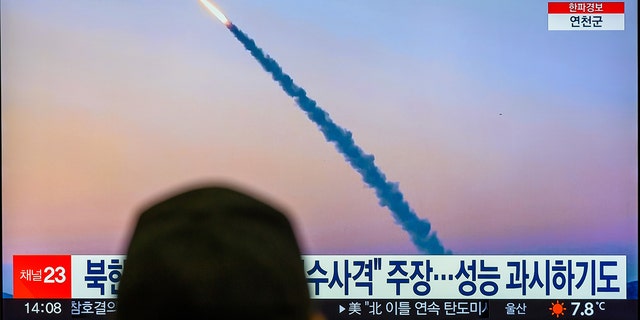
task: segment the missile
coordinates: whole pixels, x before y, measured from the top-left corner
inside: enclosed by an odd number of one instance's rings
[[[231,22],[229,20],[220,10],[216,8],[213,4],[206,0],[200,0],[201,3],[215,16],[226,26],[229,27],[231,26]]]

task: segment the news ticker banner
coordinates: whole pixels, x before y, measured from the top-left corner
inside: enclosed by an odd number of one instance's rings
[[[302,257],[312,299],[321,299],[498,299],[627,299],[626,255],[488,255],[303,255]],[[125,266],[126,255],[13,255],[13,265],[14,299],[108,299],[117,297],[119,281]]]
[[[419,299],[315,299],[314,305],[326,320],[387,320],[391,319],[416,320],[431,319],[460,320],[477,319],[506,320],[575,319],[590,320],[618,320],[637,319],[637,300],[568,300],[556,299],[534,300],[503,300],[493,299],[489,300]],[[112,319],[117,312],[117,300],[112,298],[104,299],[3,299],[2,319],[64,320],[80,318],[86,320],[93,319],[97,320]],[[220,314],[221,319],[229,314]],[[179,297],[175,303],[181,303]],[[185,314],[189,313],[185,306]]]
[[[624,2],[548,2],[548,30],[581,31],[614,30],[624,30]]]

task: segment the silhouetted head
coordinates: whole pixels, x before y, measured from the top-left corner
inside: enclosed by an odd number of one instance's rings
[[[141,213],[129,245],[122,277],[119,286],[117,313],[119,319],[310,319],[310,298],[301,258],[301,252],[290,222],[282,212],[259,200],[244,193],[224,187],[203,187],[182,192],[161,201]]]

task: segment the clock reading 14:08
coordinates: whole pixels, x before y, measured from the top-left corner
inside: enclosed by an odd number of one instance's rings
[[[36,302],[30,303],[28,302],[24,304],[27,314],[38,314],[42,313],[47,314],[60,314],[62,310],[62,306],[60,302]]]

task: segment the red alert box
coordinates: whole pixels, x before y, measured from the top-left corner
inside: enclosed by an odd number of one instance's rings
[[[25,298],[48,299],[60,298],[67,299],[71,298],[71,255],[13,255],[13,268],[14,298]]]
[[[548,2],[548,30],[581,31],[614,30],[624,30],[624,2]]]

